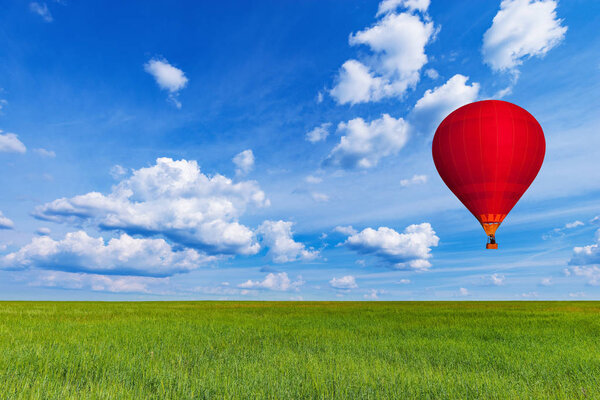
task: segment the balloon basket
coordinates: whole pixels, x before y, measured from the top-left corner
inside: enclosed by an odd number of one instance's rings
[[[498,244],[496,243],[486,243],[486,249],[498,249]]]

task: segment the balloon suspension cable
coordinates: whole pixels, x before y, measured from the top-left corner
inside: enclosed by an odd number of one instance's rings
[[[498,249],[498,244],[496,243],[495,236],[494,234],[490,234],[489,236],[488,234],[488,241],[486,244],[486,249]]]

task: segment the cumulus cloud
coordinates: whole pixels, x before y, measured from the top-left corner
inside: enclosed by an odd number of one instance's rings
[[[420,71],[427,62],[425,47],[433,37],[435,31],[433,23],[427,17],[418,15],[411,12],[398,13],[392,12],[399,6],[407,7],[412,11],[419,9],[426,3],[422,1],[391,1],[382,3],[378,15],[386,15],[371,27],[350,35],[349,40],[349,45],[367,45],[374,54],[368,58],[368,65],[360,61],[352,59],[345,62],[342,66],[337,77],[337,83],[330,91],[331,96],[340,104],[354,104],[380,100],[387,97],[402,97],[408,88],[414,88],[420,78]]]
[[[267,220],[262,223],[256,231],[262,238],[264,245],[269,248],[267,255],[276,263],[282,263],[298,261],[307,261],[315,259],[319,256],[319,251],[308,250],[304,244],[294,241],[292,230],[293,223],[288,221],[271,221]]]
[[[550,277],[546,277],[541,280],[540,284],[544,286],[551,286],[552,284],[552,278]]]
[[[105,243],[104,239],[91,237],[83,231],[66,233],[65,239],[59,240],[54,240],[48,236],[34,237],[31,242],[17,251],[6,255],[0,258],[0,266],[6,269],[23,269],[34,268],[74,272],[83,272],[101,274],[152,276],[160,277],[172,275],[178,273],[188,272],[215,260],[215,258],[203,255],[192,249],[176,251],[163,239],[136,239],[124,233],[118,238],[113,238]]]
[[[53,18],[48,8],[46,3],[31,2],[29,5],[30,11],[40,16],[44,21],[49,23],[53,21]]]
[[[347,236],[355,235],[359,232],[351,226],[337,226],[332,230],[335,232],[337,232]]]
[[[586,246],[580,247],[574,247],[572,256],[569,262],[569,265],[575,265],[579,266],[596,264],[600,264],[600,230],[597,230],[595,237],[595,243]]]
[[[503,0],[500,5],[500,9],[494,18],[491,27],[484,33],[482,50],[484,60],[493,70],[500,71],[509,70],[515,72],[515,68],[523,63],[524,59],[535,56],[542,57],[550,50],[561,42],[564,38],[568,27],[562,25],[563,20],[558,18],[556,12],[557,2],[553,0]]]
[[[179,108],[181,108],[181,103],[177,100],[177,96],[180,90],[184,88],[188,83],[188,79],[182,70],[173,66],[166,59],[153,59],[144,64],[144,68],[146,72],[153,76],[160,88],[169,92],[169,99]]]
[[[250,280],[238,285],[239,288],[250,289],[264,289],[278,291],[289,291],[293,290],[298,291],[301,286],[305,283],[300,276],[296,281],[292,281],[284,271],[279,273],[270,273],[261,281],[254,281]]]
[[[14,224],[12,220],[8,218],[3,215],[2,211],[0,211],[0,229],[12,229],[14,228]]]
[[[260,248],[251,229],[239,223],[238,219],[245,211],[248,206],[262,207],[270,205],[264,193],[254,181],[235,182],[221,175],[207,176],[202,173],[196,161],[180,160],[176,161],[169,158],[159,158],[153,166],[134,170],[130,176],[114,186],[109,194],[94,192],[69,198],[61,198],[37,207],[33,214],[38,219],[62,223],[80,224],[85,222],[104,230],[121,230],[129,234],[139,234],[147,237],[161,235],[179,244],[195,248],[213,255],[224,254],[256,254]]]
[[[169,283],[169,278],[159,278],[136,276],[111,276],[95,274],[65,272],[61,271],[45,271],[38,274],[30,286],[53,287],[57,287],[69,289],[86,289],[96,291],[118,293],[152,293],[151,287],[157,285],[165,285]]]
[[[3,130],[0,130],[0,152],[4,152],[25,153],[26,151],[26,146],[19,140],[17,135],[13,133],[2,134]]]
[[[459,291],[460,295],[465,296],[469,295],[469,293],[468,289],[464,288],[460,288]]]
[[[470,85],[466,84],[469,78],[460,74],[456,74],[441,86],[427,90],[423,96],[418,100],[410,114],[409,120],[419,131],[428,135],[433,135],[437,127],[448,114],[463,105],[473,102],[478,98],[480,85],[475,82]]]
[[[254,155],[251,149],[247,149],[239,153],[233,158],[233,162],[237,168],[236,169],[236,175],[244,175],[249,173],[253,169],[255,161]]]
[[[334,166],[346,169],[363,168],[371,168],[377,165],[381,158],[396,154],[404,147],[409,137],[409,124],[401,118],[396,119],[387,114],[383,114],[381,118],[366,123],[362,118],[356,118],[346,122],[341,122],[337,128],[337,132],[342,135],[338,143],[323,162],[323,166]]]
[[[403,187],[407,187],[409,186],[423,184],[427,182],[427,176],[425,175],[413,175],[413,177],[409,179],[402,179],[399,184]]]
[[[326,122],[306,133],[306,138],[309,142],[314,143],[325,140],[329,134],[329,130],[332,124],[330,122]]]
[[[565,274],[568,276],[574,276],[583,277],[587,278],[587,282],[591,285],[596,286],[600,285],[600,267],[597,265],[592,265],[590,266],[575,266],[571,268],[565,270]]]
[[[399,233],[393,229],[385,227],[381,227],[376,230],[371,228],[367,228],[360,232],[351,236],[346,240],[345,245],[354,250],[362,254],[368,254],[376,256],[396,268],[408,268],[420,270],[428,269],[432,265],[428,260],[432,257],[430,248],[438,245],[439,239],[429,223],[409,225],[403,233]]]
[[[344,276],[340,278],[333,277],[329,282],[330,286],[337,289],[341,289],[346,290],[358,288],[358,286],[355,280],[355,276],[347,275],[349,276]]]
[[[378,16],[389,13],[394,11],[400,7],[406,8],[412,11],[426,12],[430,4],[430,0],[383,0],[379,5],[377,15]]]
[[[411,280],[407,279],[402,279],[399,281],[395,283],[400,284],[410,284],[411,282]]]
[[[577,220],[569,223],[566,223],[564,227],[566,229],[572,229],[581,226],[586,225],[581,221]]]

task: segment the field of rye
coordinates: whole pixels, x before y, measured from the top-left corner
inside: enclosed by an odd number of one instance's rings
[[[0,302],[0,399],[336,399],[600,399],[600,302],[142,302],[120,303],[81,302]]]

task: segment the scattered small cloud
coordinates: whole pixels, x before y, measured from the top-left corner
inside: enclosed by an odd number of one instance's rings
[[[179,91],[187,85],[188,79],[182,70],[172,65],[165,59],[158,59],[154,58],[143,65],[146,72],[153,76],[160,88],[169,92],[169,100],[173,102],[177,108],[181,108],[181,104],[177,98]]]
[[[505,276],[500,274],[495,273],[490,276],[490,280],[493,285],[497,286],[501,286],[503,285],[505,280]]]
[[[388,293],[384,290],[380,289],[370,289],[367,293],[363,295],[363,299],[364,298],[368,300],[375,300],[379,299],[379,296],[383,294]]]
[[[58,271],[44,271],[37,274],[37,277],[29,285],[39,287],[57,287],[67,289],[84,289],[101,292],[122,293],[153,293],[152,286],[166,286],[169,282],[169,278],[159,278],[136,276],[110,276],[97,274],[77,273]]]
[[[311,193],[311,195],[312,199],[316,202],[325,202],[329,201],[329,196],[325,194],[316,192]]]
[[[414,185],[424,184],[427,182],[427,178],[428,179],[426,175],[413,175],[413,177],[409,179],[402,179],[399,184],[403,187],[413,186]]]
[[[309,175],[305,177],[305,181],[308,183],[313,184],[317,184],[322,182],[324,180],[320,177],[318,177],[311,175]]]
[[[438,78],[439,78],[439,74],[435,69],[431,68],[430,68],[425,71],[425,75],[430,78],[430,79],[435,80]]]
[[[281,272],[279,273],[270,273],[261,281],[254,281],[250,280],[238,285],[239,288],[250,289],[263,289],[277,291],[291,291],[293,290],[298,291],[301,286],[305,284],[301,277],[297,277],[297,281],[292,281],[288,276],[286,272]]]
[[[350,275],[349,275],[339,278],[333,277],[329,282],[330,286],[337,289],[347,290],[352,289],[358,288],[358,285],[356,284],[355,277]]]
[[[407,279],[402,279],[396,282],[398,284],[410,284],[411,282],[411,280]]]
[[[340,233],[344,235],[349,236],[354,235],[358,233],[358,231],[351,226],[337,226],[332,230],[335,232]]]
[[[49,228],[45,227],[41,227],[36,230],[36,234],[40,236],[47,236],[51,234],[51,230]]]
[[[116,180],[121,178],[128,173],[127,169],[120,165],[117,164],[110,168],[110,175]]]
[[[461,287],[459,290],[459,292],[461,296],[465,296],[469,295],[469,293],[468,289]]]
[[[26,146],[19,140],[17,135],[13,133],[2,134],[3,130],[0,130],[0,152],[25,153],[26,151]]]
[[[56,157],[56,153],[54,151],[45,149],[43,148],[37,148],[33,150],[34,152],[43,157],[53,158]]]
[[[320,142],[325,140],[329,134],[329,131],[332,124],[330,122],[326,122],[306,133],[306,140],[312,143]]]
[[[40,16],[45,22],[49,23],[53,21],[53,18],[48,7],[46,3],[42,2],[41,3],[37,2],[30,2],[29,7],[30,11]]]
[[[245,175],[252,171],[254,167],[255,159],[253,152],[250,148],[239,153],[233,158],[233,162],[236,167],[236,175],[240,176]]]
[[[551,277],[546,277],[542,279],[540,283],[543,286],[551,286],[553,284],[552,279]]]
[[[10,219],[4,216],[1,210],[0,212],[0,230],[5,229],[13,229],[14,227],[14,222]]]

